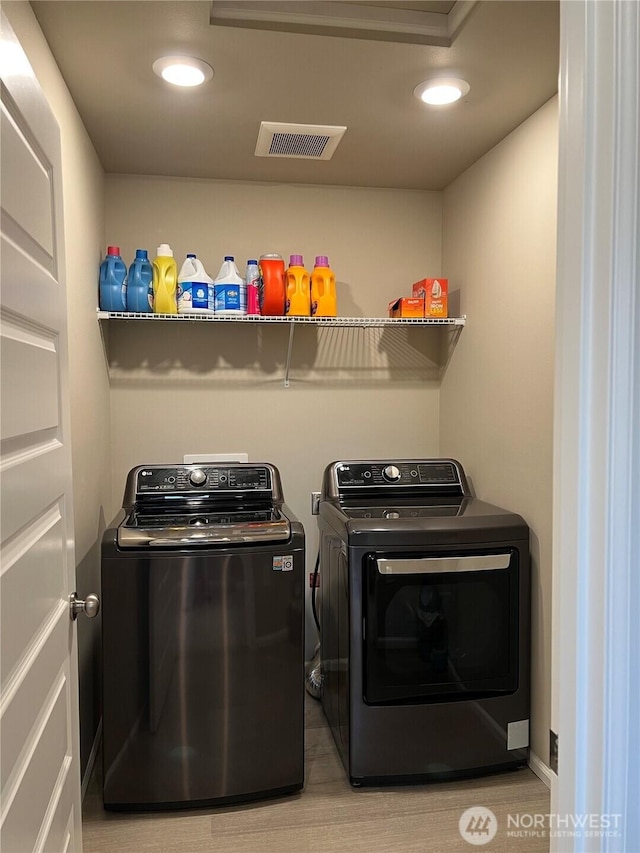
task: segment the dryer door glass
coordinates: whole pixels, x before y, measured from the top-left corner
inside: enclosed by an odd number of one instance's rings
[[[369,704],[451,701],[494,696],[515,692],[518,686],[518,551],[514,549],[499,553],[474,552],[404,556],[371,554],[364,561],[364,699]]]

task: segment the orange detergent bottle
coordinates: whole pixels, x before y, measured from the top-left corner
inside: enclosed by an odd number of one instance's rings
[[[314,268],[311,274],[311,312],[313,316],[324,317],[337,317],[337,301],[335,275],[329,266],[328,256],[316,256]]]
[[[285,272],[284,261],[279,254],[266,254],[260,256],[259,263],[260,280],[259,291],[260,314],[268,316],[282,316],[285,312]]]
[[[296,316],[310,316],[311,310],[310,285],[310,277],[308,271],[304,268],[302,256],[295,254],[290,256],[290,263],[285,275],[286,302],[285,307],[285,314]]]

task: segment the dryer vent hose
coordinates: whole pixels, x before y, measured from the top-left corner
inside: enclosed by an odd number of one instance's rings
[[[322,685],[323,679],[321,657],[321,646],[319,642],[315,649],[313,658],[305,664],[305,687],[307,691],[313,698],[320,699],[322,692]],[[320,558],[320,552],[318,552],[313,577],[311,595],[311,603],[314,620],[319,634],[321,633],[321,628],[316,605],[316,598],[317,580],[319,572]]]
[[[320,656],[320,643],[316,647],[313,658],[305,664],[305,687],[307,691],[314,699],[321,699],[323,678],[321,661]]]

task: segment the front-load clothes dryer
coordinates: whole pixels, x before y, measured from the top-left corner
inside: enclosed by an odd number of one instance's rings
[[[270,464],[231,464],[214,465],[145,465],[129,472],[122,510],[104,535],[102,546],[102,585],[104,806],[113,809],[170,808],[234,802],[298,791],[303,785],[304,650],[303,643],[305,545],[303,527],[284,503],[278,470]]]
[[[529,737],[530,625],[529,529],[521,516],[474,498],[461,465],[453,459],[335,461],[325,471],[318,518],[320,530],[322,705],[351,783],[355,785],[401,783],[475,775],[521,766],[527,762]]]

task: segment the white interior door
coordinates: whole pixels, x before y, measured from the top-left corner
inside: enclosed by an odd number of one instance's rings
[[[552,731],[557,734],[557,773],[552,774],[551,812],[557,816],[555,825],[572,830],[551,837],[551,851],[603,853],[640,850],[640,624],[640,579],[637,566],[640,541],[640,341],[640,3],[598,1],[561,2],[559,202],[554,494]]]
[[[0,563],[1,625],[0,680],[1,820],[0,849],[9,853],[81,850],[77,652],[75,627],[69,616],[69,595],[75,588],[69,423],[67,350],[60,142],[58,126],[7,19],[2,12],[0,71],[2,82],[1,129],[1,431],[0,468],[1,480]]]

